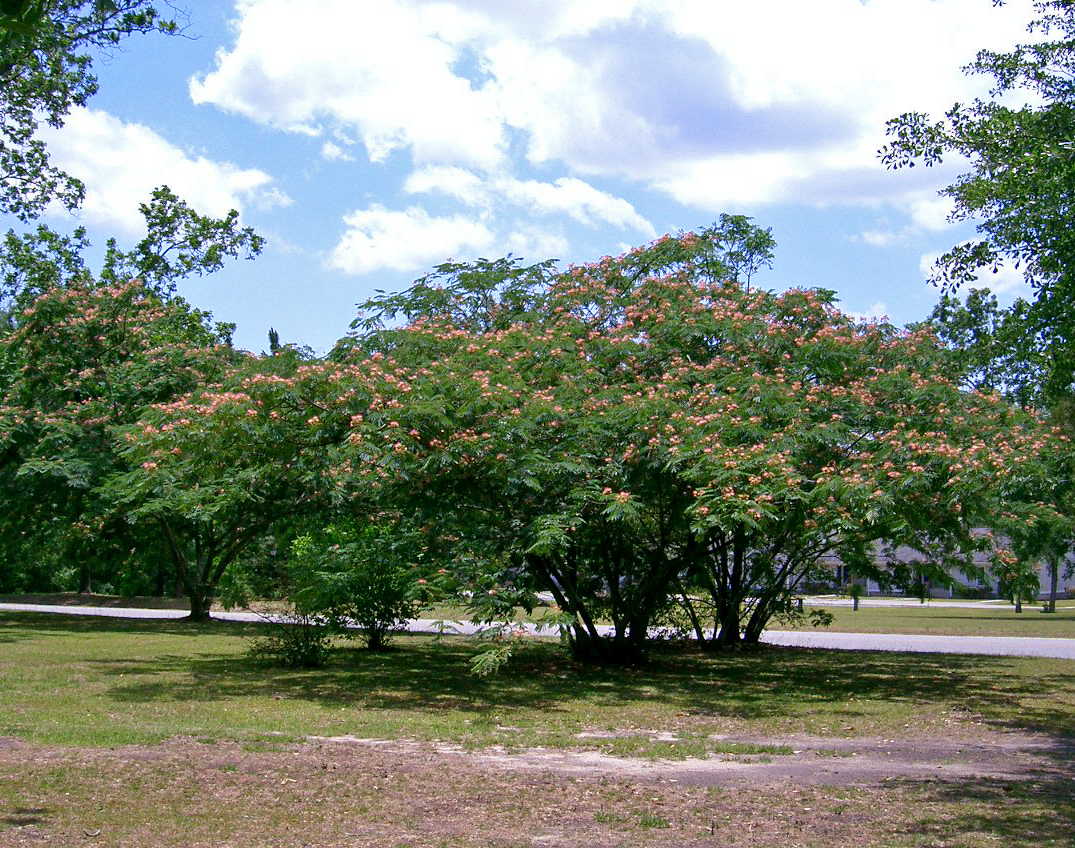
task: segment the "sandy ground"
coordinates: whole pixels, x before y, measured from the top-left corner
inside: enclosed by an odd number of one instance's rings
[[[565,750],[466,750],[446,744],[322,737],[269,750],[251,750],[233,742],[177,739],[161,745],[94,749],[50,748],[0,738],[0,846],[73,845],[206,848],[228,846],[305,846],[309,848],[435,846],[718,846],[722,848],[914,846],[1065,845],[1071,826],[1070,799],[1054,820],[1028,825],[1011,792],[1061,798],[1071,787],[1071,747],[1040,736],[990,732],[978,740],[789,737],[757,739],[728,736],[727,741],[792,746],[790,755],[723,756],[681,761],[652,761]],[[966,798],[977,805],[961,820]]]

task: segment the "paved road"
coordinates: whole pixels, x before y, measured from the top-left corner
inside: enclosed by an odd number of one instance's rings
[[[771,644],[801,647],[834,648],[847,650],[896,651],[931,653],[974,654],[1011,656],[1048,657],[1075,660],[1075,639],[1032,637],[947,636],[919,634],[874,634],[821,631],[766,631],[761,640]]]
[[[1044,657],[1075,660],[1075,639],[1028,637],[945,636],[912,634],[872,634],[819,631],[767,631],[762,638],[763,642],[779,645],[833,649]],[[106,607],[0,603],[0,610],[141,619],[177,619],[185,617],[187,612],[180,610],[142,609]],[[408,629],[414,632],[436,632],[440,630],[468,635],[476,631],[476,626],[468,622],[443,622],[425,619],[410,621]],[[262,616],[248,612],[213,611],[212,617],[217,620],[250,622],[264,620]],[[532,634],[539,634],[536,627],[529,625],[525,629]],[[546,630],[541,635],[552,635]]]
[[[863,595],[860,599],[860,607],[894,607],[957,608],[1014,610],[1014,605],[1006,600],[986,600],[928,599],[924,604],[916,598],[871,597]],[[803,598],[806,606],[824,606],[847,607],[853,606],[853,599],[845,596],[807,596]],[[1029,602],[1023,605],[1031,609],[1035,605]]]

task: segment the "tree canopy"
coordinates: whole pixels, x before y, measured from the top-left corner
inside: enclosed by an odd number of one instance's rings
[[[510,262],[446,266],[408,292],[370,301],[358,335],[318,374],[330,392],[307,423],[328,433],[345,433],[332,473],[355,504],[375,504],[411,519],[453,567],[474,607],[496,609],[502,603],[531,603],[534,590],[551,591],[570,620],[571,641],[579,656],[634,658],[675,594],[711,596],[709,631],[720,644],[755,639],[801,581],[822,569],[823,556],[835,552],[864,574],[904,586],[926,574],[948,580],[943,565],[956,563],[973,573],[970,554],[987,543],[973,532],[996,513],[1001,481],[1040,450],[1046,435],[995,393],[962,391],[934,334],[857,321],[836,311],[831,292],[793,290],[780,296],[724,281],[714,232],[667,237],[630,253],[561,272]],[[878,542],[916,549],[916,560],[879,567],[872,554]],[[594,625],[603,616],[614,622],[614,636],[605,640]],[[409,319],[402,327],[387,320],[400,312]]]
[[[125,253],[110,241],[102,270],[94,276],[82,257],[89,244],[83,231],[64,237],[43,226],[20,236],[10,231],[0,246],[0,307],[6,315],[6,331],[0,338],[0,517],[8,567],[18,572],[1,579],[6,584],[63,582],[60,572],[72,566],[81,570],[80,587],[89,588],[91,573],[116,575],[132,557],[145,565],[144,543],[133,543],[123,515],[101,489],[108,477],[124,468],[115,429],[139,420],[149,405],[170,400],[199,386],[218,383],[239,356],[231,347],[232,324],[213,324],[211,317],[173,294],[174,281],[185,274],[216,271],[225,256],[260,251],[260,238],[237,225],[234,215],[217,220],[200,217],[163,187],[143,209],[149,234],[135,250]],[[26,568],[45,569],[46,575],[28,575]],[[178,244],[177,258],[170,258],[170,249]],[[137,275],[146,270],[150,283]]]

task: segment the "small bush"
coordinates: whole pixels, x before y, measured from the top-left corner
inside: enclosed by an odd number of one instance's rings
[[[304,613],[295,613],[290,615],[267,620],[267,629],[264,634],[254,639],[250,647],[251,656],[293,668],[320,668],[328,662],[332,647],[332,636],[324,622]]]
[[[988,599],[994,595],[993,589],[987,586],[967,586],[956,582],[952,588],[952,594],[953,598],[961,599],[976,600]]]

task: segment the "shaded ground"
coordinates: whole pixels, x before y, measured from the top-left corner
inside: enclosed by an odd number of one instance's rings
[[[760,637],[764,644],[844,650],[1048,657],[1075,660],[1075,609],[1061,609],[1052,616],[1019,615],[1004,609],[876,608],[864,613],[835,609],[834,629],[806,627],[784,631],[779,620]],[[184,618],[185,604],[173,599],[130,599],[70,594],[32,595],[17,601],[0,595],[0,612],[71,615],[152,620]],[[425,618],[408,621],[404,629],[417,633],[475,635],[482,627],[468,621]],[[212,620],[236,623],[258,623],[286,611],[278,602],[258,602],[251,609],[212,611]],[[536,636],[552,637],[552,633],[538,621],[519,624],[522,630]],[[441,609],[428,614],[462,615],[465,611]],[[598,632],[610,632],[609,625],[598,624]],[[157,606],[136,606],[151,601]]]
[[[377,846],[720,846],[724,848],[818,846],[1022,846],[1069,845],[1075,818],[1070,789],[1069,750],[1056,749],[1046,738],[999,733],[975,747],[938,744],[928,740],[790,738],[795,754],[759,758],[739,757],[680,762],[654,762],[563,751],[472,752],[433,743],[318,740],[268,751],[250,750],[230,741],[205,744],[182,738],[162,745],[98,749],[47,748],[10,740],[0,743],[0,846],[57,845],[142,846],[309,846],[313,848]]]

